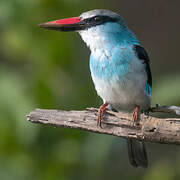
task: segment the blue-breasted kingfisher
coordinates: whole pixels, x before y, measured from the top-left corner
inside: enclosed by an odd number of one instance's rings
[[[151,91],[152,87],[152,80],[148,56],[145,50],[137,39],[134,33],[129,29],[120,15],[109,10],[97,9],[98,10],[93,10],[83,13],[78,17],[69,18],[43,23],[39,25],[40,27],[59,31],[74,31],[78,32],[91,51],[90,60],[90,68],[91,74],[97,93],[103,100],[103,104],[99,109],[97,120],[98,125],[101,126],[101,122],[105,110],[108,109],[115,111],[133,112],[132,118],[135,123],[138,119],[139,112],[147,112],[151,105],[151,99],[152,95]],[[127,139],[128,151],[130,163],[135,167],[148,167],[148,160],[144,142],[132,139]]]

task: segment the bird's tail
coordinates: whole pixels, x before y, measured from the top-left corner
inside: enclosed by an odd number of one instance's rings
[[[128,152],[129,156],[129,160],[132,166],[136,167],[140,167],[147,168],[148,164],[147,154],[146,152],[145,143],[137,140],[127,139]]]

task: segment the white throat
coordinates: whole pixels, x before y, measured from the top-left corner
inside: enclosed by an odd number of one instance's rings
[[[93,56],[99,59],[100,61],[103,57],[104,56],[110,56],[111,50],[110,52],[108,48],[108,44],[111,44],[108,39],[102,31],[100,31],[100,29],[96,27],[94,27],[86,30],[80,31],[79,32],[80,35],[83,40],[90,49]]]
[[[95,49],[101,49],[105,48],[105,44],[107,43],[105,37],[101,34],[102,33],[98,31],[98,28],[97,31],[93,28],[89,28],[89,29],[81,31],[79,31],[79,33],[81,37],[86,44],[90,49],[92,52],[95,51],[97,50]]]

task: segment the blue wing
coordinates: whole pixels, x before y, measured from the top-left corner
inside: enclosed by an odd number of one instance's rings
[[[147,83],[145,85],[147,94],[151,95],[152,93],[151,94],[152,89],[151,91],[152,87],[152,78],[151,74],[150,65],[149,66],[150,61],[147,53],[144,48],[138,45],[134,45],[134,48],[137,55],[140,60],[145,64],[145,68],[147,75]]]

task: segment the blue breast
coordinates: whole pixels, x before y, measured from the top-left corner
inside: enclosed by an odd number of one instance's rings
[[[98,58],[93,54],[91,54],[90,59],[90,65],[91,73],[95,76],[106,81],[107,81],[110,79],[112,81],[117,81],[125,76],[125,74],[131,71],[129,65],[134,55],[134,53],[132,47],[133,46],[128,45],[124,46],[116,45],[115,47],[111,48],[109,48],[109,51],[101,51],[101,56],[98,57]],[[108,53],[106,55],[106,52],[110,52]]]
[[[107,24],[97,27],[99,32],[101,32],[98,36],[103,36],[104,40],[102,44],[102,48],[98,48],[98,56],[94,51],[94,55],[92,51],[90,58],[90,65],[91,73],[93,73],[93,75],[106,81],[110,79],[112,80],[110,81],[117,81],[122,78],[127,73],[131,70],[129,66],[130,62],[134,56],[133,45],[136,44],[138,45],[139,43],[134,34],[125,26],[120,26],[119,24],[115,23],[107,23]]]

